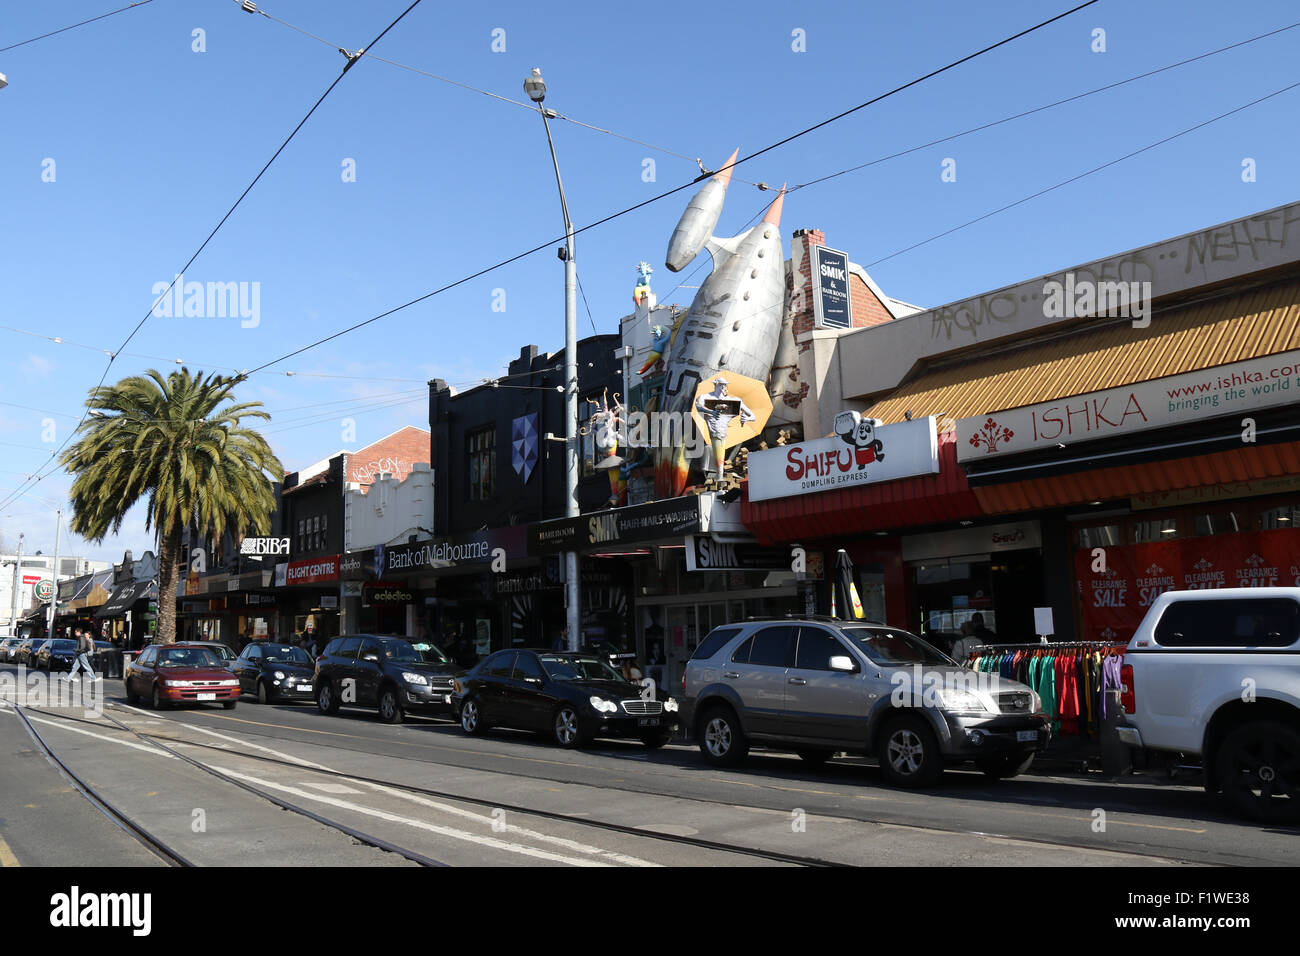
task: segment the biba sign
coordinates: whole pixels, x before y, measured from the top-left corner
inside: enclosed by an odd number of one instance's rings
[[[260,537],[242,539],[240,549],[241,555],[288,555],[290,551],[290,538],[286,537],[279,538]]]
[[[834,421],[835,436],[752,453],[749,457],[749,497],[752,502],[841,487],[874,483],[939,472],[937,434],[934,416],[885,426],[851,411],[838,414]]]

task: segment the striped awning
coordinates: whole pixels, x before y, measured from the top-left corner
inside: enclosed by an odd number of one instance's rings
[[[1134,328],[1130,319],[1093,321],[1075,331],[1067,330],[1044,340],[999,348],[924,371],[877,403],[866,413],[888,424],[904,420],[905,411],[916,417],[935,415],[955,420],[1216,366],[1300,348],[1300,280],[1291,279],[1183,305],[1155,315],[1147,329]]]

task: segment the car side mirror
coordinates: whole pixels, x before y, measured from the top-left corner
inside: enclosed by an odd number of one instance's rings
[[[850,657],[843,655],[838,655],[830,657],[829,664],[831,670],[850,673],[857,672],[858,668]]]
[[[373,654],[363,654],[363,660],[371,662],[378,663],[379,659],[377,655]]]
[[[534,685],[540,686],[543,682],[541,678],[533,677],[525,677],[524,680],[527,683]]]

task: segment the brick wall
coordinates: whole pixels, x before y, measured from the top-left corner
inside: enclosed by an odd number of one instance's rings
[[[391,473],[399,481],[409,475],[413,464],[418,463],[428,464],[430,460],[430,432],[413,426],[406,426],[398,431],[348,456],[348,466],[347,481],[360,483],[366,490],[381,471]]]

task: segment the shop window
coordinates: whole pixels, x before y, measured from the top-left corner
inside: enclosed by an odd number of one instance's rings
[[[1199,536],[1206,536],[1218,534],[1233,533],[1242,530],[1236,514],[1232,512],[1208,514],[1196,515],[1194,519],[1194,535]]]
[[[1266,510],[1260,513],[1260,530],[1286,529],[1300,527],[1300,507],[1289,505],[1279,507]]]
[[[1178,538],[1177,529],[1177,523],[1175,517],[1135,522],[1135,543],[1148,543],[1174,539]]]
[[[1099,526],[1080,528],[1078,534],[1079,547],[1085,549],[1091,549],[1099,547],[1116,547],[1121,545],[1121,530],[1119,524],[1108,524]]]
[[[469,468],[469,500],[488,500],[494,497],[496,456],[495,451],[495,428],[491,427],[470,434],[467,438],[467,456]]]

